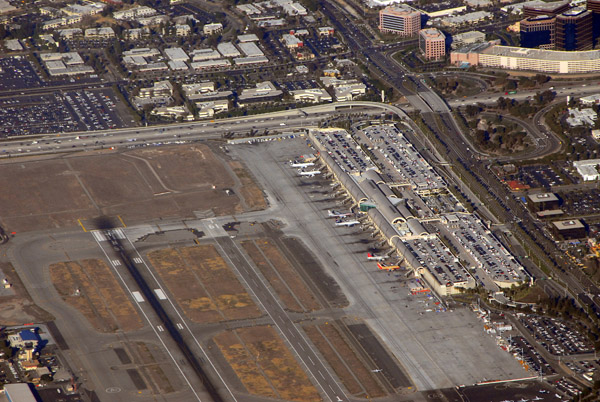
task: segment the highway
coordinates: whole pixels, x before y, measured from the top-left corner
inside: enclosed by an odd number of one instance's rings
[[[294,109],[257,115],[165,125],[94,131],[79,132],[9,138],[0,142],[0,158],[54,154],[105,149],[130,148],[142,146],[155,146],[184,143],[192,141],[223,138],[226,133],[247,135],[252,132],[257,136],[266,135],[298,128],[317,127],[320,122],[337,115],[350,112],[377,115],[386,112],[405,115],[398,107],[381,103],[356,101],[358,102],[340,102],[298,109]]]

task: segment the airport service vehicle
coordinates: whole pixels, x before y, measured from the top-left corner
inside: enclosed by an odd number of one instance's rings
[[[291,167],[298,168],[305,168],[310,166],[314,166],[316,164],[313,162],[309,162],[298,160],[290,160],[289,163]]]
[[[386,255],[376,255],[371,253],[367,253],[367,259],[370,261],[382,261],[387,259],[389,257]]]
[[[344,220],[338,219],[340,220],[336,220],[335,225],[338,226],[343,226],[352,227],[361,223],[357,220]]]
[[[321,171],[319,170],[309,170],[299,169],[298,172],[299,175],[302,176],[314,177],[316,175],[321,174]]]
[[[342,218],[351,216],[355,215],[351,212],[343,213],[339,211],[333,210],[328,210],[328,215],[329,217],[333,217]]]

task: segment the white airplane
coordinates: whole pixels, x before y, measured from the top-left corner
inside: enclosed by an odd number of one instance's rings
[[[545,398],[542,398],[538,396],[537,396],[531,400],[535,401],[542,400]]]
[[[387,255],[378,256],[380,255],[375,255],[369,252],[368,254],[367,252],[367,259],[370,261],[381,261],[385,260],[390,257],[387,256]]]
[[[375,369],[370,371],[372,371],[374,373],[382,372],[382,369]]]
[[[343,402],[343,400],[338,396],[335,397],[337,398],[336,402]]]
[[[316,175],[321,174],[321,171],[319,170],[312,170],[308,171],[300,169],[298,172],[299,175],[302,176],[314,177]]]
[[[352,227],[355,225],[356,225],[361,223],[357,220],[345,220],[347,221],[341,220],[336,220],[335,225],[338,226],[343,226]]]
[[[316,165],[312,162],[307,162],[296,160],[291,160],[290,159],[289,164],[292,167],[299,168],[303,168]]]
[[[522,398],[517,402],[527,402],[530,400]]]
[[[342,218],[352,216],[355,214],[351,212],[345,213],[343,213],[339,211],[333,210],[328,210],[328,216],[331,217]]]

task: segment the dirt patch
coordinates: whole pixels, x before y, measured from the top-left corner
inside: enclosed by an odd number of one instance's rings
[[[296,312],[312,311],[320,309],[321,306],[287,259],[283,255],[277,246],[268,239],[264,238],[242,242],[242,245],[254,262],[271,285],[288,310]]]
[[[304,329],[314,345],[315,345],[347,389],[352,395],[364,398],[372,398],[381,397],[386,395],[385,391],[374,377],[370,369],[361,361],[353,350],[335,327],[334,325],[316,325],[305,326]]]
[[[151,385],[152,383],[153,392],[161,394],[173,393],[175,390],[167,377],[165,373],[162,369],[158,364],[152,364],[143,368],[144,373],[150,380]]]
[[[241,182],[242,186],[240,190],[241,195],[250,211],[266,209],[267,207],[267,203],[262,190],[256,183],[256,182],[251,176],[247,169],[245,169],[239,161],[233,161],[229,163],[232,169]]]
[[[285,237],[280,240],[289,251],[298,264],[310,279],[310,280],[317,288],[320,293],[324,297],[331,307],[342,308],[347,307],[349,303],[346,297],[335,279],[328,275],[323,269],[321,265],[312,254],[302,241],[296,238]]]
[[[262,313],[223,259],[218,253],[213,245],[200,245],[198,246],[154,251],[148,254],[148,258],[190,319],[196,322],[202,323],[261,317]]]
[[[8,263],[0,263],[0,269],[5,276],[7,280],[12,286],[12,295],[0,296],[0,324],[8,326],[15,325],[19,325],[32,322],[46,322],[54,320],[53,316],[34,303],[15,270],[12,264]]]
[[[31,161],[0,164],[0,186],[4,189],[4,193],[0,200],[0,209],[5,228],[11,231],[26,231],[41,228],[50,228],[63,226],[69,222],[73,225],[77,215],[94,214],[96,209],[82,191],[75,175],[68,175],[68,166],[61,160],[49,160],[47,161]]]
[[[247,328],[224,332],[214,338],[222,353],[249,393],[274,398],[296,401],[318,401],[322,400],[314,386],[310,382],[308,377],[273,328],[266,326]]]
[[[91,155],[71,155],[49,160],[6,160],[0,163],[0,184],[4,190],[4,196],[0,198],[0,216],[3,226],[9,231],[23,232],[61,227],[76,227],[78,218],[83,221],[103,215],[110,216],[120,215],[127,223],[151,219],[178,217],[193,217],[195,211],[211,211],[216,215],[228,215],[243,211],[243,204],[239,197],[243,197],[248,208],[254,210],[267,207],[261,190],[238,161],[234,170],[240,177],[242,188],[231,195],[225,194],[225,189],[232,188],[237,181],[228,166],[214,153],[219,151],[206,145],[180,146],[156,147],[132,150],[120,153],[95,153]]]
[[[95,329],[101,332],[114,332],[120,329],[126,332],[142,328],[142,321],[137,311],[113,275],[109,267],[101,260],[90,259],[73,262],[56,263],[50,266],[50,275],[53,283],[58,292],[65,301],[80,311],[90,322]]]

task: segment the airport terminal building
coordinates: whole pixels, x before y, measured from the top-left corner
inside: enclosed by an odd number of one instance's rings
[[[449,215],[433,214],[425,218],[414,209],[416,204],[426,207],[422,199],[427,197],[436,198],[447,189],[445,182],[394,125],[373,125],[354,132],[355,138],[342,129],[310,129],[309,137],[323,162],[354,203],[397,253],[401,260],[417,277],[425,279],[430,288],[441,296],[459,293],[464,289],[474,288],[478,281],[469,270],[481,270],[482,274],[488,276],[493,292],[529,280],[529,276],[523,268],[476,216],[463,212]],[[447,238],[452,237],[455,248],[460,250],[470,265],[466,267],[441,238],[440,229]],[[371,157],[377,158],[377,166],[372,162]]]

